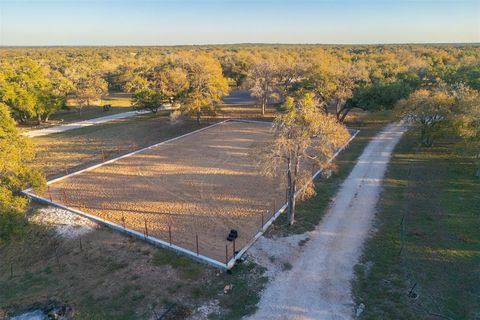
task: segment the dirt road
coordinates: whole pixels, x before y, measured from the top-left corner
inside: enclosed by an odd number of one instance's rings
[[[77,122],[71,123],[66,124],[43,129],[29,131],[24,133],[24,135],[31,138],[43,136],[55,133],[58,133],[90,126],[104,123],[120,119],[136,116],[136,115],[148,113],[150,111],[145,111],[131,111],[110,115],[96,118]]]
[[[257,313],[248,319],[350,319],[354,318],[355,307],[352,300],[350,282],[353,276],[353,268],[360,256],[363,243],[368,235],[375,212],[375,208],[381,187],[383,177],[393,149],[407,128],[403,124],[390,124],[368,144],[351,173],[343,183],[327,213],[317,228],[306,235],[310,240],[302,247],[298,246],[299,236],[279,239],[260,239],[252,249],[252,254],[256,260],[270,268],[268,256],[273,253],[290,263],[293,267],[288,271],[269,271],[273,276],[262,295]]]

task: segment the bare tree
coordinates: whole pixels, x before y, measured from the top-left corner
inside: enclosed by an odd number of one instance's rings
[[[274,140],[270,143],[262,145],[260,155],[260,163],[264,173],[268,175],[286,174],[288,195],[287,200],[288,205],[287,214],[289,224],[294,224],[295,212],[296,194],[300,187],[304,187],[301,193],[302,198],[306,198],[315,194],[314,186],[311,180],[311,165],[307,165],[312,162],[318,166],[324,166],[333,155],[349,138],[349,133],[343,125],[339,124],[334,116],[325,114],[317,109],[313,95],[308,93],[297,99],[288,96],[285,102],[286,113],[276,117],[273,127],[274,133]]]
[[[257,98],[261,106],[262,115],[266,115],[265,114],[267,103],[271,100],[278,98],[278,90],[277,86],[278,80],[278,73],[277,67],[272,60],[262,60],[254,65],[251,69],[247,78],[247,85],[250,89],[250,92],[253,97]]]

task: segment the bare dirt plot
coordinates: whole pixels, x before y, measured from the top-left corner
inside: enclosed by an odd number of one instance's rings
[[[199,253],[221,262],[226,262],[225,247],[228,243],[228,259],[233,255],[233,245],[225,240],[230,229],[238,229],[239,235],[235,245],[237,251],[248,243],[260,229],[262,225],[262,214],[264,221],[283,205],[285,193],[284,188],[280,186],[281,178],[270,178],[260,175],[252,158],[251,151],[254,144],[262,142],[271,138],[270,126],[255,123],[227,122],[197,133],[141,152],[51,184],[49,188],[52,200],[132,229],[144,233],[146,220],[149,235],[168,242],[170,225],[173,243],[195,252],[197,235]]]

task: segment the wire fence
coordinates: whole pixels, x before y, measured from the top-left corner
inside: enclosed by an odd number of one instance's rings
[[[55,188],[48,185],[45,196],[47,201],[53,204],[86,216],[109,226],[113,226],[120,231],[148,241],[158,240],[162,247],[168,247],[178,252],[178,248],[183,248],[182,253],[188,252],[190,256],[195,256],[201,259],[206,257],[214,260],[228,268],[237,255],[257,234],[265,231],[265,227],[276,213],[285,205],[287,198],[287,191],[279,198],[275,198],[258,208],[251,210],[249,214],[236,220],[230,217],[226,218],[199,215],[195,216],[187,213],[157,212],[146,214],[137,214],[133,212],[113,210],[107,198],[94,209],[91,204],[87,206],[80,196],[65,188]],[[227,240],[228,233],[232,230],[238,231],[238,238]]]

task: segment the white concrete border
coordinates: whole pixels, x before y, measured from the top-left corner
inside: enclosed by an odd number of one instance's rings
[[[231,269],[235,264],[236,260],[240,258],[256,241],[259,238],[287,207],[286,203],[264,224],[262,228],[247,245],[243,248],[226,263],[223,263],[216,260],[189,250],[184,248],[142,233],[129,228],[124,227],[104,219],[58,203],[37,195],[32,192],[32,187],[22,191],[23,194],[40,202],[46,203],[72,212],[117,231],[125,233],[135,237],[143,239],[153,244],[163,248],[170,249],[176,252],[190,257],[200,262],[204,262],[220,269],[227,270]],[[89,167],[58,178],[47,181],[47,185],[54,183],[79,174],[83,172],[90,171],[99,167],[155,147],[172,142],[177,140],[200,132],[219,125],[229,122],[239,122],[254,123],[268,125],[272,125],[272,122],[242,119],[227,119],[222,121],[165,141],[152,145],[118,157]],[[359,132],[357,129],[345,145],[336,152],[328,161],[329,164],[341,151],[343,151]],[[311,180],[315,179],[322,171],[322,167],[312,176]],[[304,188],[297,190],[296,197]]]

